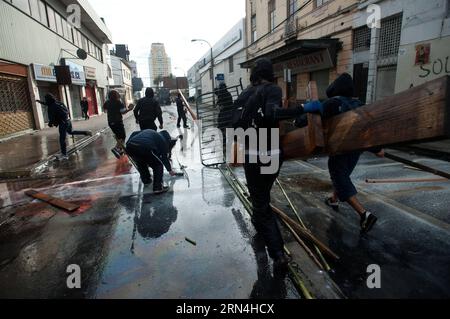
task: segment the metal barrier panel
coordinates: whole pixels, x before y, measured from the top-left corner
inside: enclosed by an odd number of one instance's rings
[[[198,121],[201,121],[200,148],[202,164],[207,167],[215,166],[226,163],[226,128],[231,127],[234,110],[234,102],[242,91],[242,84],[232,87],[216,89],[216,92],[209,92],[197,97],[196,104]]]

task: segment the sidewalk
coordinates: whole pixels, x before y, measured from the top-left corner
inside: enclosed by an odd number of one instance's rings
[[[57,128],[48,128],[43,130],[13,138],[0,143],[0,178],[7,178],[27,175],[33,168],[37,164],[59,153],[60,152],[59,139],[59,133]],[[95,133],[103,130],[108,127],[106,113],[99,116],[93,117],[88,121],[72,121],[74,130],[89,130]],[[87,138],[84,136],[75,136],[75,145],[85,142]],[[74,145],[74,141],[70,135],[67,139],[68,148]]]

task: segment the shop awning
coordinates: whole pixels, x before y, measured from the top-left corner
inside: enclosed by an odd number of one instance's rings
[[[251,68],[254,64],[259,58],[267,58],[271,60],[274,64],[293,59],[300,56],[304,56],[315,53],[315,52],[324,51],[324,50],[328,52],[334,65],[336,64],[337,51],[341,49],[342,45],[339,39],[327,39],[319,39],[297,40],[289,43],[282,47],[270,52],[256,57],[242,63],[241,64],[241,68]]]

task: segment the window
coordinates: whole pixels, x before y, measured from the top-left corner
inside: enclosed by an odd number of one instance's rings
[[[71,24],[65,21],[67,26],[67,40],[68,40],[73,43],[75,42],[74,38],[73,29],[71,25],[69,25]]]
[[[290,16],[293,15],[298,9],[297,4],[297,0],[288,0],[288,17],[292,17]]]
[[[51,7],[47,6],[47,10],[49,26],[50,29],[56,32],[57,31],[56,24],[55,16],[55,12]]]
[[[447,0],[447,17],[450,17],[450,0]]]
[[[315,3],[316,7],[319,7],[325,4],[330,1],[332,0],[315,0]]]
[[[44,2],[39,0],[38,4],[40,13],[40,22],[46,26],[48,27],[48,22],[47,15],[46,6]]]
[[[257,36],[256,19],[256,14],[253,14],[251,18],[251,43],[253,43],[257,40]]]
[[[400,45],[402,25],[402,14],[396,16],[385,19],[382,21],[380,34],[379,53],[378,53],[380,58],[394,57],[398,55]]]
[[[29,3],[31,14],[32,17],[37,20],[40,21],[40,17],[39,2],[38,0],[29,0]]]
[[[16,7],[22,11],[30,15],[30,8],[28,0],[12,0],[11,3]]]
[[[55,12],[55,16],[56,24],[57,33],[62,36],[64,36],[62,23],[62,19],[60,15],[59,14]]]
[[[353,30],[353,48],[355,52],[367,51],[370,50],[371,36],[371,30],[366,26]]]
[[[276,9],[275,0],[270,0],[268,4],[269,25],[269,31],[272,32],[275,30],[275,13]]]
[[[228,59],[229,65],[229,73],[233,73],[234,71],[234,57],[232,56]]]

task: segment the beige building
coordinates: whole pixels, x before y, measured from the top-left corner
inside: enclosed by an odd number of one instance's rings
[[[159,83],[156,85],[155,80],[170,76],[172,72],[171,61],[170,57],[166,53],[164,43],[153,43],[151,47],[151,51],[149,59],[150,82],[150,86],[159,86]]]
[[[248,44],[247,55],[249,60],[241,65],[248,68],[260,57],[270,58],[274,64],[278,84],[283,88],[284,96],[286,102],[302,101],[306,99],[306,88],[309,80],[317,81],[320,97],[324,99],[326,87],[342,72],[353,73],[352,50],[352,20],[354,15],[358,10],[358,0],[312,0],[308,1],[290,0],[246,0],[246,24]]]

